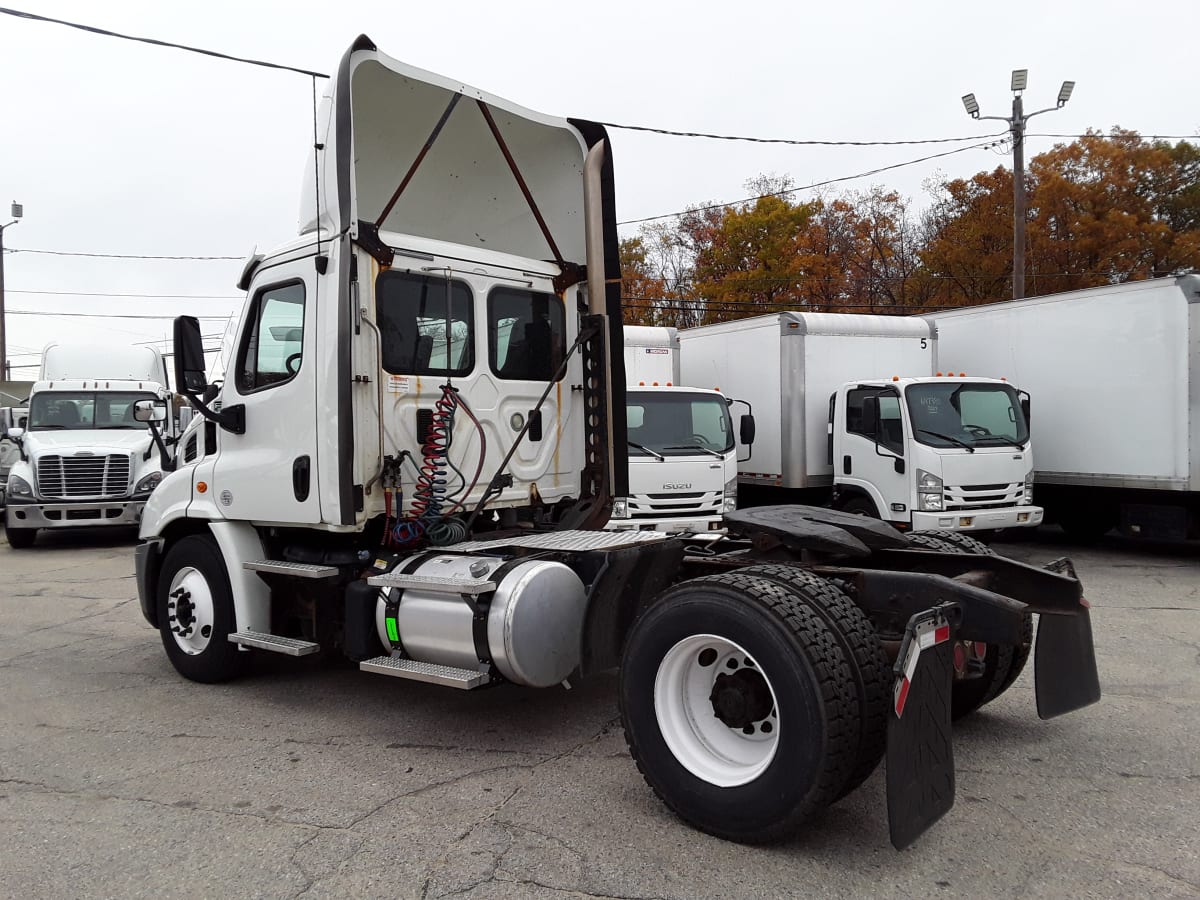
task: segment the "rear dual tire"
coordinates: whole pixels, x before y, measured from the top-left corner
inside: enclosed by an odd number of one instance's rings
[[[860,705],[851,668],[841,641],[824,617],[790,587],[760,576],[738,573],[694,579],[667,590],[631,628],[620,675],[620,708],[629,750],[648,784],[667,806],[690,825],[722,838],[752,844],[782,839],[841,795],[859,763]]]
[[[1033,634],[1032,614],[1027,614],[1023,617],[1021,639],[1017,645],[987,644],[983,662],[983,670],[979,677],[954,681],[951,697],[951,719],[958,720],[976,711],[1002,694],[1015,682],[1023,670],[1032,648]],[[923,549],[940,552],[963,554],[996,555],[989,547],[972,537],[955,532],[917,532],[909,535],[910,542]]]

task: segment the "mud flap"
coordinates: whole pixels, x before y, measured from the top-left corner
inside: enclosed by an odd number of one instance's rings
[[[955,784],[950,707],[953,672],[953,642],[962,613],[957,604],[943,604],[910,617],[894,668],[895,678],[887,736],[886,773],[890,841],[897,850],[907,847],[954,805]]]
[[[1040,615],[1035,650],[1035,690],[1038,715],[1042,719],[1049,719],[1097,702],[1101,697],[1088,602],[1081,599],[1078,611],[1071,615]]]

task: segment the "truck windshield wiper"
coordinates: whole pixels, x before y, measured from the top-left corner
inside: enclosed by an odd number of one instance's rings
[[[655,457],[660,461],[665,461],[666,457],[659,453],[641,444],[631,441],[627,441],[627,444],[646,453]]]
[[[948,441],[956,445],[964,448],[973,454],[976,448],[971,444],[952,436],[922,428],[918,428],[917,431],[937,437]]]
[[[1024,443],[1001,435],[987,435],[977,438],[977,443],[981,444],[987,441],[993,441],[1012,446],[1022,450],[1026,447]]]
[[[669,450],[673,450],[677,449],[684,450],[698,450],[712,455],[718,458],[723,458],[724,454],[698,444],[690,444],[688,445],[674,445],[663,448]]]

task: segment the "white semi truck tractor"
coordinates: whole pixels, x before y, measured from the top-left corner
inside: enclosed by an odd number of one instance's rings
[[[657,531],[605,532],[613,497],[628,496],[618,253],[611,149],[602,125],[535,113],[454,80],[405,66],[361,36],[343,57],[323,104],[297,239],[248,262],[241,282],[248,294],[226,378],[209,404],[198,322],[176,321],[177,382],[207,421],[195,450],[154,492],[144,514],[135,568],[142,611],[180,674],[201,683],[234,678],[259,654],[344,653],[366,673],[475,690],[512,685],[550,689],[620,666],[620,712],[631,752],[648,783],[671,809],[693,826],[734,841],[765,841],[785,837],[866,779],[886,753],[891,841],[906,846],[952,806],[954,780],[949,720],[986,702],[1012,683],[1029,653],[1031,614],[1041,614],[1036,658],[1038,713],[1048,718],[1099,698],[1088,612],[1068,562],[1039,569],[951,544],[922,548],[884,523],[823,509],[772,506],[727,515],[731,535],[706,555],[684,555],[683,542]]]
[[[682,375],[685,384],[713,384],[753,404],[761,422],[754,454],[738,463],[743,492],[749,503],[811,502],[882,519],[902,530],[975,533],[1039,525],[1044,511],[1033,503],[1033,449],[1026,414],[1025,396],[1005,380],[935,370],[936,330],[924,319],[907,317],[783,312],[680,331]]]
[[[713,541],[725,533],[723,515],[737,508],[739,440],[749,457],[755,427],[749,405],[739,417],[739,430],[735,433],[731,408],[736,402],[717,390],[680,386],[679,332],[674,327],[628,326],[624,328],[624,358],[627,387],[626,410],[629,496],[614,498],[612,516],[606,527],[611,530],[655,530],[688,535],[693,541]]]
[[[112,346],[51,343],[44,350],[38,380],[31,389],[25,427],[9,429],[8,436],[19,452],[8,471],[5,510],[7,539],[13,549],[33,546],[38,531],[100,526],[137,526],[148,498],[162,477],[166,448],[161,449],[145,423],[135,418],[135,403],[146,400],[165,411],[171,398],[163,356],[156,349],[142,346]],[[168,426],[167,440],[174,434]]]

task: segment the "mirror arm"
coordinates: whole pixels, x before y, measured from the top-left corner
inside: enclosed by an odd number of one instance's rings
[[[168,472],[174,471],[175,467],[175,462],[169,453],[167,446],[162,437],[157,422],[149,421],[148,423],[154,443],[158,448],[160,455],[160,464],[163,471]],[[149,459],[149,447],[143,457],[144,461]]]
[[[217,424],[222,428],[235,434],[245,434],[245,406],[241,404],[222,408],[219,413],[204,403],[194,392],[184,389],[183,393],[193,408],[197,410],[204,418]]]

